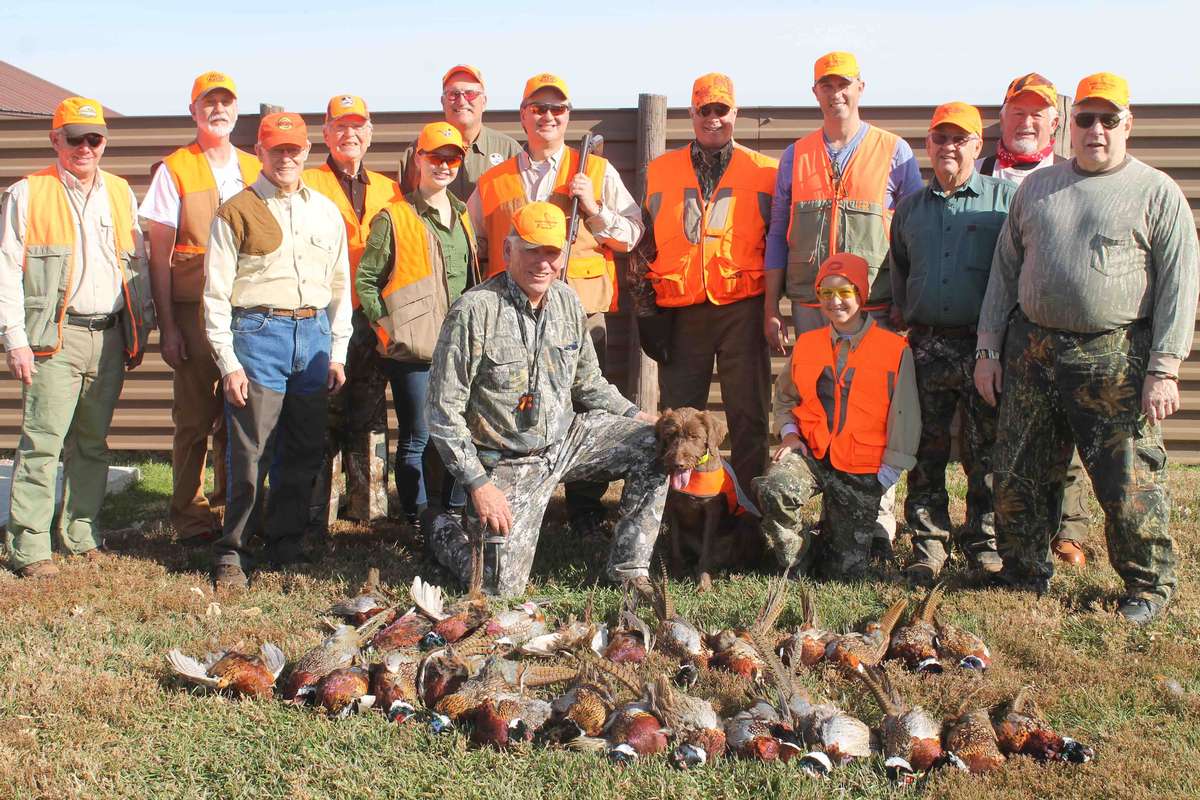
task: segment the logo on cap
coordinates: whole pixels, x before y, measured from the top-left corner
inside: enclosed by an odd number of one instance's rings
[[[86,118],[95,118],[97,115],[97,111],[92,105],[81,105],[77,110],[77,115]]]
[[[558,226],[554,218],[548,214],[546,214],[540,219],[535,221],[535,226],[542,230],[553,230]]]
[[[207,74],[203,79],[207,82],[217,82],[226,80],[226,76],[222,73],[214,71]]]
[[[287,117],[282,117],[277,120],[276,127],[277,129],[283,131],[290,130],[294,127],[292,121]]]
[[[353,96],[348,95],[344,95],[340,97],[338,102],[342,108],[349,108],[354,106],[355,102]]]

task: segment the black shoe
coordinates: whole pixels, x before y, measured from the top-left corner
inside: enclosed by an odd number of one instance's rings
[[[235,564],[219,564],[213,569],[212,576],[214,587],[217,592],[242,591],[248,589],[248,579],[241,567]]]
[[[1121,601],[1116,613],[1134,625],[1145,625],[1157,617],[1163,609],[1165,605],[1143,597],[1125,597]]]

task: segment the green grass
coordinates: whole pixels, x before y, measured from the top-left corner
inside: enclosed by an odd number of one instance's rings
[[[906,698],[937,714],[951,714],[963,701],[990,704],[1029,684],[1052,724],[1096,748],[1098,760],[1084,767],[1041,766],[1018,759],[987,779],[942,772],[904,793],[887,785],[878,759],[850,766],[823,783],[807,779],[795,768],[725,760],[703,770],[677,773],[656,757],[619,769],[594,756],[528,749],[509,753],[470,749],[461,733],[435,736],[414,725],[392,726],[377,715],[334,721],[275,702],[236,701],[180,687],[169,676],[162,656],[173,646],[198,654],[210,647],[273,640],[294,658],[321,638],[318,616],[333,601],[355,590],[372,564],[380,567],[385,584],[404,587],[418,573],[440,582],[446,575],[424,560],[412,530],[388,523],[371,528],[340,523],[326,543],[323,563],[296,573],[264,573],[241,598],[215,601],[207,581],[207,554],[179,547],[164,519],[170,487],[170,465],[141,457],[142,482],[107,502],[102,518],[118,554],[99,565],[63,561],[63,575],[53,583],[29,583],[0,572],[0,798],[251,798],[464,797],[680,798],[857,797],[1073,797],[1182,798],[1200,796],[1200,592],[1196,588],[1200,527],[1200,470],[1173,468],[1171,476],[1180,558],[1180,593],[1165,619],[1142,631],[1123,625],[1112,614],[1119,583],[1106,562],[1098,509],[1087,542],[1090,566],[1079,574],[1058,576],[1048,597],[966,589],[951,592],[944,603],[948,618],[983,635],[995,653],[994,669],[980,682],[971,674],[948,673],[939,677],[894,676]],[[601,579],[605,542],[559,535],[564,514],[557,501],[550,511],[529,594],[552,598],[555,616],[582,611],[589,587]],[[908,592],[891,569],[864,583],[815,585],[820,615],[831,628],[856,626]],[[767,576],[750,574],[722,578],[710,594],[696,595],[683,583],[674,588],[681,611],[713,626],[748,622],[760,604]],[[858,684],[824,668],[801,677],[805,686],[875,723],[880,713]],[[617,593],[602,586],[596,593],[601,615],[616,607]],[[955,515],[962,517],[962,479],[951,481]],[[795,602],[782,617],[784,627],[799,619]],[[1162,677],[1179,683],[1182,696],[1163,690]],[[708,688],[732,685],[706,678]]]

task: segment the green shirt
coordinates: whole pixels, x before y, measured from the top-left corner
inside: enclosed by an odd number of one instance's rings
[[[489,169],[517,155],[522,146],[512,137],[483,125],[475,141],[468,146],[464,161],[454,181],[447,189],[458,198],[470,198],[481,175]],[[398,177],[401,190],[406,195],[415,189],[419,181],[415,161],[412,157],[415,150],[415,143],[408,146],[401,155],[398,170]]]
[[[415,190],[406,196],[406,200],[415,208],[423,223],[438,239],[441,246],[445,279],[448,292],[448,300],[451,305],[467,288],[470,256],[468,237],[462,221],[462,216],[466,214],[466,205],[452,193],[448,193],[452,211],[449,228],[443,224],[437,210],[426,202],[419,192]]]
[[[905,197],[899,202],[892,222],[890,259],[893,302],[908,323],[940,327],[972,326],[977,324],[988,281],[994,250],[1017,187],[1008,181],[973,173],[968,182],[948,197],[934,175],[926,187]]]

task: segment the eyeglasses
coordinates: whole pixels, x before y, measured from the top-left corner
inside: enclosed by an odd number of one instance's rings
[[[452,168],[458,168],[461,164],[463,160],[461,156],[454,155],[454,156],[422,151],[419,153],[433,165],[443,165]]]
[[[721,103],[708,103],[696,109],[697,115],[701,117],[708,117],[712,116],[719,117],[723,117],[730,113],[731,107]]]
[[[535,116],[542,116],[548,113],[558,117],[570,110],[569,104],[559,103],[530,103],[522,106],[522,109],[530,109]]]
[[[848,286],[826,287],[822,287],[818,288],[816,293],[818,298],[823,302],[829,301],[836,297],[842,300],[851,300],[856,296],[857,291],[853,285]]]
[[[976,138],[974,135],[953,134],[954,135],[937,132],[930,132],[929,137],[932,144],[940,147],[950,142],[955,147],[960,149]]]
[[[367,130],[369,123],[365,122],[360,123],[342,122],[337,122],[332,125],[332,130],[336,136],[344,136],[351,132],[361,136]]]
[[[450,90],[443,93],[443,99],[453,102],[457,100],[462,99],[469,103],[475,102],[479,97],[483,95],[483,92],[479,90]]]
[[[1124,119],[1128,116],[1128,112],[1123,110],[1119,112],[1108,112],[1104,113],[1094,112],[1077,112],[1073,117],[1075,124],[1083,130],[1092,128],[1096,121],[1099,120],[1104,129],[1112,130],[1119,126]]]
[[[96,133],[88,133],[83,135],[74,137],[70,136],[65,137],[67,144],[73,148],[77,148],[85,143],[93,150],[97,149],[104,143],[105,139],[103,135]]]

